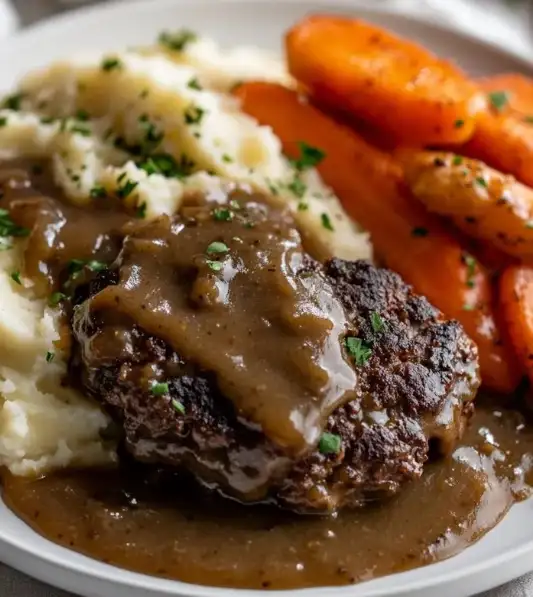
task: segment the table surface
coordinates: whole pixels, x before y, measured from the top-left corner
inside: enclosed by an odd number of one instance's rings
[[[418,2],[423,10],[439,10],[443,18],[454,22],[457,26],[477,34],[481,31],[488,37],[498,42],[510,44],[519,51],[530,53],[533,61],[533,41],[529,27],[533,25],[530,20],[528,0],[381,0],[384,1],[409,4]],[[71,597],[67,593],[51,588],[31,579],[24,575],[0,564],[0,597]],[[83,3],[83,0],[11,0],[17,7],[22,25],[30,24],[52,12],[62,5]],[[485,593],[477,597],[533,597],[533,573],[497,589]],[[7,6],[8,0],[0,0],[0,36],[6,34],[14,27],[13,10]],[[479,26],[483,20],[484,26]]]

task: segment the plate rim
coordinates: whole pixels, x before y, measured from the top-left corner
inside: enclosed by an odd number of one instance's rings
[[[0,51],[14,44],[24,43],[26,39],[38,35],[46,34],[48,30],[67,25],[74,19],[83,19],[123,11],[125,7],[136,12],[141,12],[155,6],[162,7],[176,5],[185,5],[236,4],[240,3],[253,4],[265,4],[267,0],[111,0],[106,3],[80,7],[75,9],[47,17],[22,29],[16,31],[0,40]],[[369,6],[368,2],[374,0],[332,0],[333,8],[344,7],[348,9],[357,9],[369,13],[395,16],[405,21],[413,21],[421,25],[428,24],[432,27],[443,32],[451,33],[475,43],[480,46],[500,53],[521,62],[524,67],[530,70],[533,68],[533,49],[530,56],[514,47],[506,47],[495,40],[487,39],[470,31],[455,26],[449,18],[442,15],[438,15],[436,11],[434,16],[429,12],[418,12],[408,5],[402,6],[395,3]],[[303,5],[308,4],[311,0],[268,0],[270,4],[284,4]]]
[[[73,551],[55,544],[66,555],[62,559],[44,552],[39,552],[16,536],[8,536],[0,526],[0,546],[14,551],[4,556],[5,549],[0,549],[1,559],[17,570],[66,590],[77,590],[69,578],[78,575],[88,582],[111,583],[125,590],[129,588],[144,591],[145,596],[192,597],[230,597],[237,594],[241,597],[255,597],[266,594],[263,590],[224,588],[192,584],[142,574],[104,563],[76,552],[81,558],[81,562],[72,562],[67,556]],[[533,569],[533,536],[529,541],[490,558],[464,566],[460,571],[446,571],[404,583],[398,592],[386,587],[372,589],[372,580],[355,585],[267,591],[269,595],[284,597],[290,594],[300,597],[349,597],[355,587],[369,586],[363,597],[427,597],[426,591],[438,588],[453,591],[456,597],[466,597],[467,593],[461,592],[461,583],[487,573],[475,591],[483,591],[496,586],[489,571],[499,569],[499,583],[509,581]],[[0,55],[7,53],[39,36],[46,35],[57,28],[70,27],[73,21],[100,18],[129,10],[138,17],[145,11],[153,10],[164,11],[179,5],[187,6],[233,4],[279,4],[302,5],[311,4],[311,0],[114,0],[109,3],[83,7],[45,19],[0,40]],[[413,8],[391,4],[369,5],[368,0],[332,0],[332,9],[360,10],[368,15],[391,15],[407,23],[411,22],[453,35],[514,60],[524,68],[533,72],[533,57],[515,48],[506,47],[494,40],[489,40],[453,25],[449,19],[443,20],[436,14],[419,13]],[[68,586],[59,579],[50,580],[49,570],[56,568],[67,572],[69,576]],[[387,576],[401,579],[414,571],[410,570]],[[87,569],[88,564],[98,565],[97,571]],[[0,505],[6,507],[0,492]],[[434,566],[430,564],[421,568],[430,569]],[[127,575],[122,580],[117,575]],[[506,566],[505,573],[500,571]]]

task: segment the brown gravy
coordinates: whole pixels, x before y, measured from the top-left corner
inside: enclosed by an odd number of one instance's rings
[[[229,204],[234,205],[231,221],[219,221],[213,214],[213,206],[191,198],[179,219],[161,218],[132,231],[125,239],[121,254],[122,268],[118,284],[107,287],[86,304],[91,311],[117,311],[129,317],[148,333],[163,339],[184,359],[214,373],[222,393],[230,399],[240,416],[258,426],[268,438],[291,454],[302,454],[317,442],[327,418],[336,407],[355,397],[356,374],[342,348],[342,339],[351,328],[343,308],[325,277],[318,272],[307,271],[302,274],[304,255],[300,237],[291,218],[256,201],[253,195],[234,193]]]
[[[162,486],[156,494],[143,488],[139,475],[125,473],[122,478],[114,472],[82,472],[50,477],[32,482],[9,476],[4,477],[4,497],[9,507],[37,531],[51,540],[111,564],[137,571],[192,583],[231,587],[280,589],[349,584],[424,565],[452,556],[477,540],[497,524],[514,502],[530,496],[533,479],[533,432],[526,427],[520,414],[480,407],[462,444],[448,459],[428,465],[421,481],[411,484],[389,502],[330,517],[299,517],[276,509],[243,506],[213,496],[209,497],[190,489]]]
[[[220,586],[279,589],[348,584],[422,565],[456,554],[493,527],[515,501],[529,497],[533,480],[533,436],[517,413],[504,413],[480,406],[462,445],[447,458],[428,465],[421,481],[407,485],[395,499],[327,517],[298,516],[267,506],[248,507],[206,493],[181,478],[157,480],[140,465],[125,465],[119,470],[70,472],[30,481],[3,474],[3,496],[10,508],[41,534],[58,543],[119,567],[193,583]],[[162,227],[159,246],[151,246],[133,216],[111,202],[82,209],[46,196],[47,181],[42,179],[43,193],[36,193],[25,164],[11,164],[0,177],[5,192],[0,207],[7,208],[18,226],[32,230],[26,249],[24,273],[35,281],[38,292],[44,296],[65,287],[64,271],[73,260],[82,265],[93,259],[108,265],[114,260],[122,244],[124,225],[130,234],[122,255],[132,274],[100,294],[95,308],[104,311],[113,303],[122,302],[122,312],[141,320],[142,326],[173,341],[172,326],[185,326],[190,342],[175,348],[181,352],[192,351],[192,360],[210,359],[208,365],[218,362],[225,390],[238,409],[262,426],[273,440],[296,453],[315,441],[325,416],[346,398],[355,376],[337,345],[328,347],[328,338],[346,334],[346,318],[321,279],[295,279],[291,272],[303,255],[299,239],[285,222],[263,221],[259,208],[246,207],[248,227],[233,221],[224,227],[196,212],[195,227],[169,225],[164,218],[148,225]],[[268,352],[258,343],[225,348],[228,360],[245,353],[252,357],[247,365],[253,385],[234,388],[232,378],[225,379],[222,359],[209,354],[210,341],[215,348],[222,344],[222,337],[204,338],[202,328],[218,329],[221,310],[239,326],[238,314],[253,304],[257,317],[248,319],[252,339],[270,333],[255,293],[267,292],[275,296],[276,326],[290,331],[285,342]],[[198,300],[209,302],[199,316],[205,319],[202,327],[184,306],[179,281],[172,286],[162,284],[181,266],[185,268],[198,255],[203,255],[195,285]],[[251,389],[272,388],[272,377],[278,375],[278,396],[293,396],[292,402],[269,395],[250,396]],[[228,247],[216,259],[218,276],[212,276],[214,257],[205,254],[206,240]],[[246,249],[256,243],[271,244],[270,263],[260,263],[261,251]],[[278,421],[289,421],[294,411],[307,423],[300,428],[283,427]],[[304,317],[292,308],[313,299]],[[237,276],[240,267],[248,270],[247,283],[241,286]],[[275,274],[282,266],[288,274],[282,281]],[[306,350],[300,350],[302,336],[307,339]],[[223,298],[231,291],[234,306]],[[270,366],[254,369],[259,360]],[[246,336],[241,329],[235,341]]]
[[[65,272],[73,261],[81,264],[92,261],[104,264],[110,264],[118,254],[122,242],[121,228],[132,218],[121,208],[120,204],[110,198],[93,200],[90,206],[78,206],[56,199],[62,196],[53,182],[48,162],[35,160],[16,160],[2,164],[0,171],[0,208],[8,210],[16,224],[30,232],[24,256],[24,274],[33,280],[36,295],[45,297],[60,289],[60,285],[66,282]]]

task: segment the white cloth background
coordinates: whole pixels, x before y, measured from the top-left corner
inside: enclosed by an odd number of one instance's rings
[[[529,15],[529,0],[368,0],[369,3],[376,4],[383,2],[395,3],[399,6],[414,5],[420,13],[436,14],[448,20],[456,26],[479,36],[501,43],[513,49],[529,54],[533,62],[533,15]],[[45,586],[0,564],[0,597],[69,597],[66,593]],[[18,4],[23,7],[23,14],[26,22],[42,17],[48,8],[72,4],[83,4],[83,0],[18,0]],[[477,597],[533,597],[533,574],[507,585]],[[0,0],[0,37],[7,35],[17,28],[17,17],[9,0]]]

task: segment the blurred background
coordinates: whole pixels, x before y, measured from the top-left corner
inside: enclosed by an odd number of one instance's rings
[[[439,20],[445,20],[479,37],[484,37],[505,45],[519,52],[528,52],[533,60],[533,0],[353,0],[354,4],[388,4],[400,7],[409,5],[410,10],[414,7],[422,13],[426,13]],[[78,7],[98,4],[108,0],[0,0],[0,35],[6,35],[17,26],[27,26],[51,15]]]

